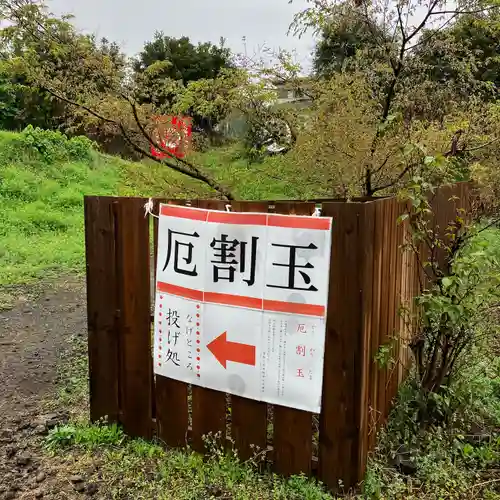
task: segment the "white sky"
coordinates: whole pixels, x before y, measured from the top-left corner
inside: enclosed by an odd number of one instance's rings
[[[306,0],[294,0],[292,4],[285,0],[49,0],[48,5],[50,10],[56,14],[69,13],[75,15],[74,24],[82,31],[95,33],[99,36],[119,43],[127,54],[133,55],[140,51],[145,41],[151,40],[156,30],[163,30],[166,35],[174,37],[187,36],[194,42],[210,41],[217,44],[221,36],[225,37],[228,46],[236,53],[244,53],[242,37],[246,36],[247,51],[249,56],[257,52],[263,45],[272,49],[282,48],[296,53],[296,60],[309,68],[311,56],[314,45],[311,35],[299,39],[286,34],[294,14],[306,7]]]

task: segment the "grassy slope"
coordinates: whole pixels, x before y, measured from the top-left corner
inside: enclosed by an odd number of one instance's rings
[[[281,199],[304,200],[316,197],[325,197],[325,194],[317,178],[303,171],[298,171],[293,162],[286,156],[280,156],[268,157],[262,162],[249,163],[247,159],[243,157],[237,146],[228,146],[215,149],[203,154],[196,155],[195,159],[199,164],[203,165],[221,181],[232,188],[234,193],[237,198],[248,200],[277,200]]]
[[[0,285],[27,282],[54,271],[80,271],[84,269],[83,195],[129,195],[162,196],[176,198],[212,198],[216,194],[201,183],[183,176],[155,163],[133,163],[96,153],[85,159],[48,159],[34,147],[26,144],[23,134],[0,131]],[[282,158],[270,158],[264,163],[249,165],[246,160],[238,156],[234,146],[195,156],[195,160],[209,169],[217,178],[233,188],[238,197],[246,199],[280,199],[313,196],[315,192],[295,183],[295,176],[286,171],[286,160]]]
[[[209,196],[208,192],[194,182],[186,181],[174,173],[162,171],[155,165],[134,164],[92,152],[91,158],[72,160],[65,158],[49,161],[34,148],[26,146],[22,134],[0,131],[0,285],[27,282],[53,271],[82,271],[84,265],[83,194],[104,195],[139,195],[192,196],[197,192]]]

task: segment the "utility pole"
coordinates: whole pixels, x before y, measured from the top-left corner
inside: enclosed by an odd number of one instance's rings
[[[245,59],[247,58],[247,48],[246,37],[245,34],[242,38],[243,43],[244,47],[244,51]]]

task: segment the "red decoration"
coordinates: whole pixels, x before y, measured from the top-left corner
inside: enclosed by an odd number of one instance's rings
[[[153,132],[152,137],[155,144],[151,144],[151,154],[155,157],[161,159],[168,157],[172,157],[183,158],[186,154],[191,141],[192,127],[191,118],[187,117],[167,116],[159,116],[154,118],[156,125]]]

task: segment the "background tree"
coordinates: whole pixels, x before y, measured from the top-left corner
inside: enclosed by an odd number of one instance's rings
[[[379,19],[383,26],[382,33],[390,34],[389,38],[377,36],[373,31],[373,41],[379,48],[377,52],[384,55],[383,61],[376,59],[361,66],[362,76],[372,90],[372,99],[378,103],[375,120],[372,126],[372,137],[369,147],[362,146],[362,174],[358,179],[356,192],[370,196],[384,192],[397,190],[411,175],[414,164],[403,156],[401,145],[410,142],[411,136],[421,137],[426,129],[430,131],[437,126],[442,128],[445,121],[456,122],[456,117],[450,112],[458,110],[458,114],[463,114],[463,102],[454,102],[454,106],[447,107],[437,123],[421,121],[414,123],[417,113],[406,113],[414,105],[413,95],[421,96],[439,89],[431,80],[414,78],[421,70],[421,60],[413,55],[422,44],[426,28],[437,25],[436,32],[440,31],[462,16],[483,16],[485,12],[497,12],[497,6],[476,1],[469,1],[450,10],[442,0],[431,0],[420,18],[415,19],[414,15],[420,2],[399,1],[394,3],[378,2],[365,3],[358,7],[359,15],[364,20],[368,33],[372,28],[374,19]],[[322,2],[309,2],[313,5],[297,15],[291,28],[298,34],[311,27],[317,34],[325,30],[335,17],[340,4],[334,0]],[[448,131],[448,143],[452,142],[458,129]],[[350,86],[347,80],[344,85]],[[318,128],[313,133],[318,134]]]
[[[67,104],[55,99],[40,89],[39,85],[33,85],[32,74],[42,70],[47,79],[56,79],[61,73],[72,74],[73,91],[70,97],[75,97],[82,89],[91,87],[102,94],[106,91],[105,82],[99,76],[86,71],[81,71],[72,56],[71,52],[63,49],[65,44],[76,43],[81,47],[81,57],[90,57],[94,55],[106,62],[108,72],[116,73],[119,79],[124,79],[126,59],[117,44],[111,43],[106,39],[98,40],[92,36],[84,36],[76,33],[70,22],[70,18],[64,17],[60,19],[48,16],[37,6],[27,4],[23,5],[25,18],[0,31],[1,53],[0,77],[5,98],[3,102],[3,128],[12,129],[21,129],[29,124],[48,129],[58,128],[68,132],[81,132],[83,124],[75,119],[73,111]],[[87,134],[103,143],[105,143],[98,130],[84,130]],[[41,26],[51,37],[41,36]],[[40,32],[34,30],[38,24]]]
[[[485,84],[483,90],[486,98],[496,97],[496,89],[500,81],[500,15],[495,9],[470,15],[461,15],[453,25],[440,31],[433,29],[427,30],[423,33],[421,42],[415,51],[415,56],[423,60],[430,69],[426,76],[434,81],[441,82],[452,79],[459,86],[463,81],[463,68],[470,68],[468,78],[472,81]]]
[[[184,85],[195,80],[216,78],[222,69],[232,67],[231,60],[232,56],[229,48],[225,47],[225,41],[222,37],[218,46],[209,42],[193,45],[187,37],[175,38],[167,36],[162,32],[156,32],[152,41],[146,43],[143,49],[135,60],[133,65],[135,72],[140,73],[158,61],[168,61],[170,64],[164,68],[161,76],[170,78],[174,80],[181,80]]]
[[[314,53],[313,66],[316,76],[328,77],[334,72],[344,71],[354,68],[357,58],[362,52],[364,61],[369,61],[372,65],[375,60],[384,61],[384,54],[380,51],[381,45],[390,43],[390,37],[376,18],[369,19],[358,9],[348,2],[334,6],[328,20],[321,29],[321,36],[315,47]]]
[[[162,32],[156,32],[152,41],[146,43],[143,49],[133,63],[133,68],[136,76],[139,94],[138,99],[140,103],[154,104],[158,108],[168,107],[172,105],[175,93],[170,92],[171,87],[181,85],[185,87],[190,83],[200,80],[212,80],[218,77],[223,69],[232,68],[232,55],[230,50],[224,46],[225,40],[221,38],[219,46],[208,42],[195,45],[191,43],[188,37],[174,38],[167,36]],[[159,90],[163,87],[164,91]]]
[[[15,27],[30,44],[39,43],[46,49],[43,53],[30,49],[20,58],[16,58],[15,62],[25,71],[29,82],[47,95],[73,110],[70,122],[86,127],[99,127],[102,132],[120,136],[139,155],[160,163],[174,170],[206,184],[227,198],[232,199],[231,192],[201,168],[184,159],[173,158],[159,159],[150,153],[150,146],[154,145],[159,151],[163,148],[153,139],[154,123],[154,110],[151,105],[138,103],[135,98],[137,88],[134,81],[126,77],[126,68],[117,68],[113,55],[100,50],[95,50],[95,41],[90,37],[81,35],[64,19],[55,18],[48,13],[44,6],[31,0],[1,0],[0,5],[3,11],[3,17],[13,23]],[[52,29],[55,22],[62,23],[65,31],[63,38]],[[57,57],[48,59],[44,54],[55,50]]]

